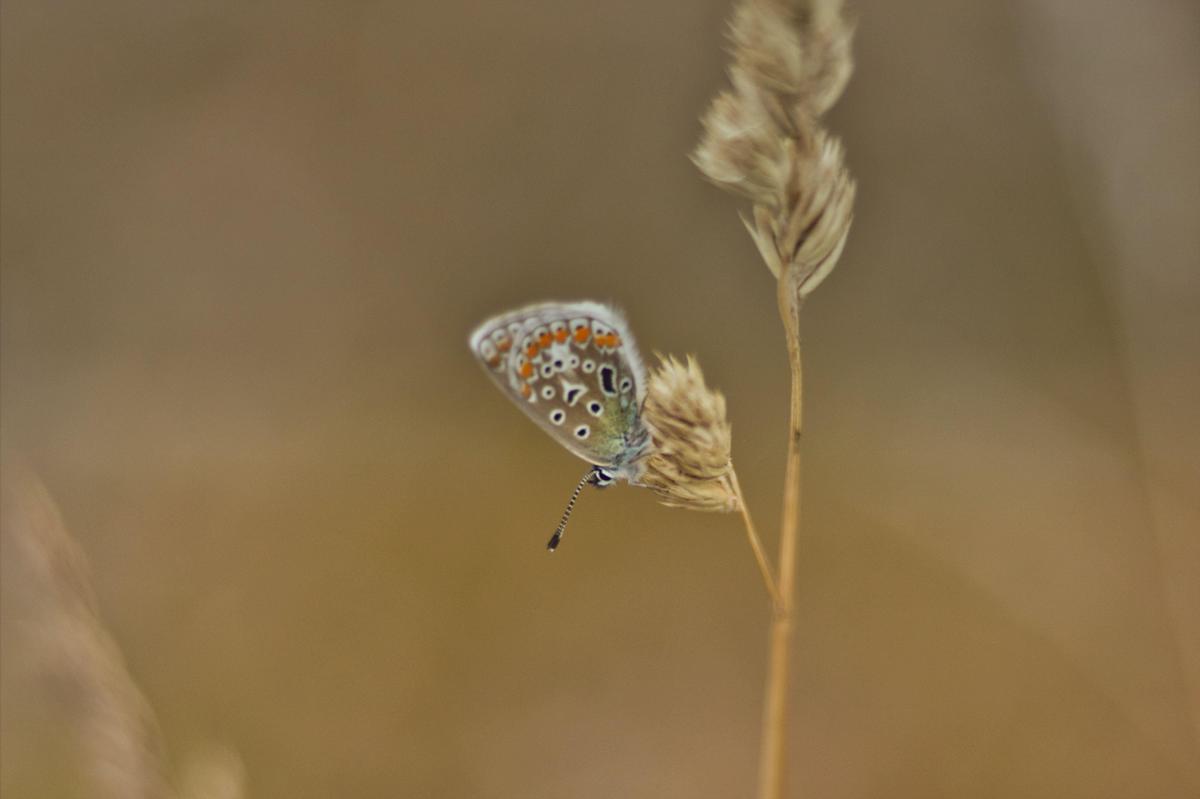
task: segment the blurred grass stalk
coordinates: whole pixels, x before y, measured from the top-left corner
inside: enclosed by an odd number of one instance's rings
[[[777,283],[777,301],[786,339],[791,375],[790,420],[778,562],[777,597],[771,621],[760,762],[760,799],[780,799],[784,789],[790,646],[794,618],[795,566],[800,519],[803,388],[800,323],[801,304],[837,264],[851,224],[855,187],[844,166],[841,145],[820,127],[819,119],[841,95],[853,69],[850,51],[852,29],[843,12],[841,0],[741,0],[735,4],[729,32],[732,43],[731,88],[717,95],[703,120],[704,133],[691,158],[712,183],[751,201],[751,215],[742,220]]]
[[[5,556],[11,559],[17,600],[39,676],[62,702],[68,725],[77,742],[89,795],[101,799],[239,799],[244,795],[242,763],[235,753],[220,747],[189,762],[177,790],[170,778],[165,743],[154,711],[130,673],[117,642],[102,621],[83,550],[68,531],[53,499],[37,476],[19,459],[5,456],[3,466],[3,532]]]

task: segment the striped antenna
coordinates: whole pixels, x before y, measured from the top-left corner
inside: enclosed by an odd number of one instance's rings
[[[586,484],[596,481],[596,473],[594,469],[588,471],[579,482],[572,493],[563,514],[560,523],[547,545],[547,549],[552,552],[556,549],[560,542],[564,531],[577,499]]]

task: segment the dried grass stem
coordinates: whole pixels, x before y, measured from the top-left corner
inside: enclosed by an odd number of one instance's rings
[[[717,95],[703,119],[704,132],[691,158],[712,183],[749,200],[751,207],[742,219],[757,249],[777,283],[777,304],[785,332],[791,377],[791,395],[775,609],[771,619],[760,763],[759,799],[780,799],[784,789],[787,707],[800,510],[802,410],[803,390],[800,335],[801,301],[825,279],[838,262],[852,221],[855,186],[846,169],[841,144],[820,127],[820,118],[839,98],[853,70],[850,48],[853,27],[844,15],[842,0],[736,0],[730,25],[733,54],[729,88]],[[762,570],[766,558],[756,551]]]
[[[795,592],[795,568],[800,522],[801,492],[801,441],[803,429],[803,383],[799,313],[802,299],[781,280],[778,293],[780,314],[785,328],[791,376],[791,389],[787,455],[780,540],[779,604],[772,618],[768,642],[768,668],[763,717],[759,793],[760,799],[779,799],[783,795],[786,767],[787,714]]]
[[[732,490],[738,501],[738,505],[745,525],[748,541],[754,556],[766,589],[774,607],[777,611],[783,606],[783,600],[773,574],[773,570],[770,564],[750,514],[748,505],[745,500],[735,470],[730,466],[729,478]]]

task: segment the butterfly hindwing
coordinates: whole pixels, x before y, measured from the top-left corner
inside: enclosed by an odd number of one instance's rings
[[[645,393],[645,370],[625,320],[615,309],[593,302],[537,304],[492,318],[479,326],[471,338],[471,349],[497,385],[526,414],[571,452],[591,463],[602,466],[619,467],[634,460],[646,438],[639,416]]]

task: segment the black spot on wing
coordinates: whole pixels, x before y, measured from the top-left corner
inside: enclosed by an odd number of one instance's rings
[[[610,365],[606,364],[601,366],[599,372],[602,388],[605,394],[610,395],[614,395],[617,393],[615,381],[615,369]]]

